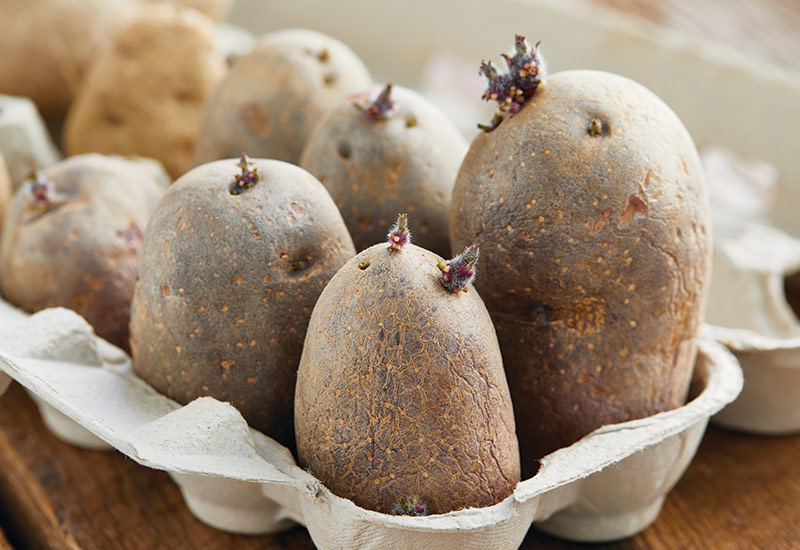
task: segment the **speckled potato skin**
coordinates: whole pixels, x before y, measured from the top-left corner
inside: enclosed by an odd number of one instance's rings
[[[453,184],[468,146],[462,135],[439,110],[414,91],[394,85],[390,94],[396,106],[387,120],[370,121],[348,100],[329,113],[313,128],[300,159],[300,165],[316,176],[328,190],[342,213],[357,250],[362,250],[385,238],[386,231],[400,211],[409,213],[414,230],[413,235],[415,244],[448,258],[450,250],[448,219]],[[366,100],[367,94],[363,94],[354,101]]]
[[[493,505],[510,495],[519,480],[520,469],[513,410],[496,338],[487,309],[474,289],[453,294],[442,288],[438,280],[437,255],[411,244],[392,254],[384,243],[369,248],[347,263],[326,287],[313,312],[300,365],[295,402],[295,422],[299,461],[335,493],[366,508],[389,514],[404,497],[419,497],[433,515],[463,508]]]
[[[194,153],[206,103],[226,70],[224,58],[214,49],[212,21],[204,15],[191,9],[176,6],[154,5],[142,11],[142,15],[120,30],[111,43],[99,53],[89,72],[86,84],[69,110],[64,132],[64,143],[69,154],[92,152],[147,156],[161,161],[173,180],[195,166]]]
[[[355,252],[342,218],[324,187],[306,171],[281,161],[253,160],[262,180],[239,195],[231,195],[228,189],[239,169],[237,160],[229,159],[197,167],[171,185],[146,231],[141,260],[141,275],[134,294],[131,318],[131,346],[136,373],[161,392],[184,404],[204,395],[232,403],[252,426],[290,447],[294,443],[292,412],[296,371],[309,318],[314,305],[325,284]]]
[[[495,323],[516,410],[524,475],[536,472],[536,459],[573,442],[599,426],[644,417],[684,404],[696,353],[695,338],[703,316],[710,274],[710,220],[704,173],[691,137],[675,114],[649,90],[623,77],[594,71],[569,71],[550,76],[518,114],[490,132],[475,137],[455,184],[450,223],[454,251],[476,240],[481,246],[480,275],[476,285]],[[593,118],[602,122],[603,132],[593,137],[589,132]]]
[[[121,25],[136,13],[137,2],[133,0],[1,0],[0,5],[0,65],[0,94],[30,97],[45,118],[59,120],[65,115],[70,104],[83,83],[88,68],[99,48],[108,42]]]
[[[53,184],[55,195],[53,207],[45,212],[33,210],[26,196],[27,186],[21,186],[14,194],[4,223],[0,253],[0,285],[6,300],[32,313],[48,307],[60,306],[75,310],[92,325],[98,335],[127,350],[130,305],[138,270],[138,256],[145,227],[169,180],[159,164],[150,160],[129,160],[92,154],[69,158],[43,171],[43,175]]]
[[[208,105],[196,153],[197,163],[237,156],[244,152],[254,156],[281,160],[297,164],[304,144],[313,126],[325,112],[339,104],[350,94],[368,87],[371,82],[368,71],[361,61],[346,45],[331,37],[311,30],[289,29],[266,34],[249,53],[237,58],[227,76],[217,89]]]

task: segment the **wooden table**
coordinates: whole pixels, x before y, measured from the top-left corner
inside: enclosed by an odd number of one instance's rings
[[[18,385],[0,399],[0,550],[32,548],[77,549],[171,549],[175,548],[293,550],[314,549],[306,530],[299,528],[281,535],[252,537],[230,535],[208,528],[193,518],[184,505],[179,491],[165,473],[143,468],[118,453],[82,451],[61,442],[46,430],[34,405]],[[758,437],[711,428],[686,474],[670,494],[656,523],[642,533],[618,544],[576,545],[553,539],[531,530],[522,548],[619,550],[714,549],[723,550],[800,549],[800,437]],[[590,0],[596,3],[665,25],[694,36],[722,42],[800,72],[800,2],[796,0],[732,0],[725,2],[710,0]]]

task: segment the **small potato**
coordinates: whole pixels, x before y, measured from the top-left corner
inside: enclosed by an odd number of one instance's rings
[[[0,286],[4,295],[11,303],[31,312],[54,306],[68,307],[85,317],[99,335],[114,344],[127,349],[129,309],[138,270],[138,255],[145,227],[169,180],[160,165],[150,160],[133,160],[97,155],[84,155],[67,159],[47,169],[34,181],[28,181],[15,192],[4,223],[0,252]]]
[[[274,32],[262,37],[249,53],[238,58],[209,103],[198,145],[196,158],[198,163],[238,156],[244,152],[256,156],[298,163],[303,146],[313,126],[324,113],[338,105],[350,94],[369,87],[370,77],[362,61],[346,45],[331,37],[311,30],[291,29]]]
[[[160,160],[172,178],[178,177],[193,166],[192,159],[206,101],[225,71],[225,60],[214,49],[213,24],[207,17],[191,9],[156,5],[125,27],[99,56],[90,71],[86,85],[70,110],[65,127],[65,145],[69,155],[90,152],[146,156]]]
[[[128,20],[136,11],[137,2],[132,0],[3,0],[0,6],[0,93],[28,97],[33,100],[45,117],[58,119],[64,116],[74,96],[80,88],[91,60],[100,46],[106,43],[122,23]]]
[[[443,114],[422,96],[409,89],[388,84],[375,100],[367,99],[366,94],[342,102],[316,125],[307,142],[299,164],[318,178],[328,190],[342,213],[357,250],[363,250],[384,238],[386,228],[399,211],[409,213],[415,228],[414,234],[415,244],[446,257],[450,252],[448,218],[453,185],[468,146],[464,138]]]
[[[140,278],[135,289],[131,311],[131,346],[135,372],[156,389],[183,404],[203,395],[232,403],[252,426],[290,447],[295,439],[292,420],[296,373],[312,308],[327,282],[355,252],[341,215],[326,190],[315,178],[300,168],[280,161],[242,158],[217,161],[195,168],[171,185],[149,223],[142,248]]]

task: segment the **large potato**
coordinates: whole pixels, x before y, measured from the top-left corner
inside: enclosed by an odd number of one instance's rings
[[[111,43],[101,52],[92,66],[85,86],[70,109],[65,128],[65,147],[70,154],[96,152],[147,156],[160,160],[172,177],[176,178],[194,166],[193,155],[207,99],[225,71],[225,60],[214,49],[212,21],[192,9],[167,6],[153,6],[121,30]]]
[[[250,52],[238,58],[209,103],[197,149],[197,163],[238,156],[244,152],[256,156],[298,163],[303,146],[313,126],[325,112],[341,103],[349,94],[365,89],[371,83],[368,71],[361,61],[346,45],[331,37],[315,31],[300,29],[289,29],[268,34],[261,38]]]
[[[34,312],[47,307],[64,306],[81,314],[94,328],[98,335],[123,348],[127,348],[130,303],[138,271],[138,256],[145,227],[168,181],[160,165],[150,160],[133,160],[97,155],[83,155],[67,159],[43,171],[37,181],[29,181],[16,190],[5,220],[0,247],[0,286],[8,301],[28,311]]]
[[[311,310],[326,283],[355,252],[342,218],[324,187],[306,171],[283,162],[255,159],[244,169],[234,158],[199,166],[175,182],[169,189],[146,230],[141,260],[140,280],[136,286],[131,315],[131,345],[136,373],[158,390],[183,404],[201,396],[212,396],[236,406],[251,425],[288,446],[293,446],[292,408],[296,371]]]
[[[58,118],[63,116],[81,86],[90,63],[97,50],[116,33],[120,25],[135,13],[137,2],[133,0],[2,0],[0,6],[0,93],[31,98],[45,117]]]
[[[446,290],[440,280],[440,257],[413,244],[374,245],[349,261],[328,283],[312,313],[298,374],[295,413],[299,461],[335,493],[363,507],[385,513],[420,515],[493,505],[508,497],[520,479],[519,453],[512,406],[499,349],[489,314],[477,293]]]
[[[692,139],[676,115],[658,97],[639,84],[620,76],[594,71],[568,71],[549,76],[515,116],[475,138],[461,168],[454,191],[450,222],[454,250],[474,241],[481,245],[481,275],[476,284],[494,320],[515,405],[524,472],[535,473],[537,458],[573,442],[599,426],[644,417],[684,404],[696,353],[696,336],[702,319],[709,281],[711,228],[704,174]]]

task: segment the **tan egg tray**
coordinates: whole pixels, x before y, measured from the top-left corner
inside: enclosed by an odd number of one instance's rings
[[[280,531],[298,523],[306,526],[318,548],[400,549],[405,548],[513,549],[519,546],[531,524],[554,535],[578,541],[605,541],[627,537],[641,531],[656,519],[666,495],[685,470],[696,451],[710,416],[735,399],[743,384],[737,360],[703,330],[695,369],[691,400],[681,408],[643,419],[600,428],[576,443],[545,457],[537,475],[520,483],[512,495],[495,506],[424,517],[392,516],[366,510],[331,493],[320,481],[296,465],[288,449],[249,427],[232,406],[206,397],[181,407],[133,375],[129,357],[94,335],[88,324],[79,315],[61,308],[46,310],[29,317],[0,301],[0,370],[23,385],[35,398],[50,429],[69,443],[92,448],[113,447],[144,466],[168,471],[180,487],[189,508],[202,521],[221,530],[253,534]]]
[[[800,431],[800,322],[787,302],[784,287],[784,277],[800,271],[800,241],[772,227],[752,224],[743,227],[738,235],[718,241],[715,246],[712,282],[706,317],[707,321],[721,326],[713,328],[712,334],[735,354],[742,366],[745,380],[743,391],[738,399],[715,418],[715,422],[726,427],[763,434],[782,434]]]

